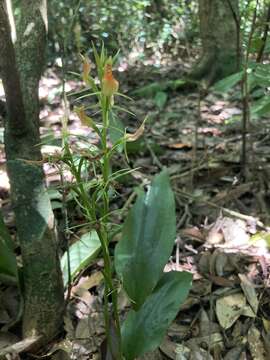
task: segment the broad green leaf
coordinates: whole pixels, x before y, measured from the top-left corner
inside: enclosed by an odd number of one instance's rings
[[[170,187],[169,178],[167,171],[163,171],[155,177],[147,193],[139,196],[135,204],[129,213],[123,227],[122,238],[116,247],[115,254],[115,262],[116,270],[123,282],[123,286],[128,295],[133,303],[135,309],[138,309],[143,303],[148,295],[152,292],[160,278],[173,248],[176,234],[175,206],[173,193]]]
[[[160,110],[162,110],[164,107],[167,101],[168,96],[166,92],[162,91],[160,91],[156,93],[154,100],[155,103],[159,109]]]
[[[270,112],[270,100],[268,99],[269,101],[266,103],[265,104],[257,113],[259,116],[264,116],[269,114]]]
[[[16,257],[13,251],[13,243],[7,228],[2,217],[2,215],[0,212],[0,277],[6,278],[17,279],[17,268]]]
[[[152,82],[152,83],[139,88],[133,91],[132,94],[141,97],[151,97],[155,96],[156,93],[160,92],[164,92],[169,89],[174,90],[175,90],[182,87],[186,84],[186,80],[180,79],[176,79],[178,80],[172,80],[156,82]]]
[[[85,234],[84,234],[79,241],[70,246],[69,250],[71,279],[73,279],[78,272],[83,269],[86,268],[97,255],[101,247],[99,238],[95,230]],[[68,255],[66,251],[62,257],[61,262],[61,266],[63,274],[64,280],[64,285],[66,286],[68,282]]]
[[[255,102],[254,103],[251,108],[251,112],[253,115],[257,114],[255,115],[263,116],[270,113],[270,101],[269,96],[264,96],[264,97],[260,99]]]
[[[248,78],[249,89],[251,90],[255,88],[256,87],[262,87],[260,88],[269,87],[270,85],[270,78],[269,74],[270,68],[269,64],[257,64],[255,67],[254,65],[250,68],[253,68],[253,71],[249,73]]]
[[[131,310],[123,324],[121,331],[122,333],[122,338],[123,350],[126,360],[132,360],[145,353],[146,352],[151,351],[158,347],[165,334],[167,329],[178,313],[180,306],[186,298],[191,287],[192,275],[186,272],[170,272],[165,274],[164,274],[153,293],[148,297],[138,312]]]
[[[219,81],[214,85],[213,89],[218,92],[226,92],[236,85],[242,78],[243,74],[243,71],[236,73],[225,78]]]
[[[149,97],[153,96],[159,91],[166,89],[166,85],[163,84],[165,83],[159,82],[154,82],[152,83],[139,88],[132,92],[132,96],[133,95],[141,97]]]
[[[174,80],[168,81],[168,86],[170,89],[177,90],[179,88],[183,87],[187,82],[186,80],[182,79],[176,79],[178,80]]]

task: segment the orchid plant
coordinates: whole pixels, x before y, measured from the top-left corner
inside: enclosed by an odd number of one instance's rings
[[[93,45],[93,50],[97,75],[97,79],[92,76],[91,63],[87,56],[82,56],[83,64],[82,78],[88,92],[87,96],[96,98],[96,103],[87,107],[83,105],[76,107],[75,111],[79,117],[82,125],[90,127],[99,140],[99,146],[93,147],[91,143],[79,153],[79,157],[74,155],[70,144],[67,126],[63,126],[63,152],[62,161],[67,165],[75,180],[72,185],[74,196],[82,211],[86,221],[97,234],[101,245],[101,249],[104,262],[103,274],[104,278],[104,314],[106,333],[106,358],[132,360],[146,352],[156,348],[162,339],[168,326],[178,312],[180,304],[185,298],[191,285],[191,275],[187,273],[172,272],[166,275],[162,272],[171,254],[176,236],[176,227],[174,197],[170,187],[168,172],[164,170],[154,178],[146,193],[141,191],[135,204],[130,211],[122,228],[122,238],[116,246],[113,257],[111,252],[110,243],[111,218],[110,197],[116,180],[121,176],[131,172],[129,168],[112,172],[112,157],[120,145],[125,149],[126,142],[135,141],[144,133],[145,119],[135,133],[129,135],[125,130],[114,143],[108,139],[111,118],[115,107],[115,97],[126,96],[119,93],[119,84],[113,73],[113,66],[117,57],[108,57],[103,45],[100,54]],[[120,324],[117,296],[122,287],[130,301],[131,308],[124,322]],[[95,120],[88,113],[92,108],[99,119]],[[89,178],[90,169],[95,178]],[[88,168],[85,176],[84,168]],[[82,95],[80,99],[86,96]]]

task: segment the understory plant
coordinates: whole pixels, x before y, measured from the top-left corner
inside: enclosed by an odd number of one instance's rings
[[[125,359],[130,360],[156,348],[162,339],[169,325],[175,317],[191,286],[191,273],[172,271],[168,273],[162,272],[172,252],[176,236],[176,222],[174,198],[166,169],[154,177],[146,192],[141,190],[121,229],[122,236],[114,250],[110,245],[111,235],[116,225],[112,223],[110,202],[112,197],[116,195],[115,184],[120,177],[133,171],[129,168],[113,171],[112,156],[120,149],[125,149],[126,142],[135,140],[142,135],[144,128],[144,121],[134,134],[130,134],[118,127],[117,110],[126,110],[115,104],[116,100],[123,95],[118,92],[119,85],[112,72],[112,68],[116,58],[108,57],[103,46],[99,54],[93,46],[97,79],[92,76],[91,63],[87,57],[83,57],[83,71],[82,76],[85,86],[79,97],[87,100],[95,98],[95,102],[87,106],[80,106],[75,109],[83,125],[89,126],[98,140],[93,143],[87,138],[74,142],[65,123],[63,127],[63,151],[62,160],[72,174],[74,181],[69,185],[74,198],[82,211],[91,233],[98,237],[104,264],[103,272],[104,280],[104,314],[106,333],[106,359]],[[117,297],[122,288],[130,300],[130,309],[124,321],[120,321]],[[109,136],[113,133],[119,136]]]

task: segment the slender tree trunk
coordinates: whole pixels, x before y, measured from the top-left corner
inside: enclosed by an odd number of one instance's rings
[[[239,36],[240,32],[239,13],[238,0],[199,0],[200,33],[202,44],[202,57],[191,73],[191,77],[198,79],[206,78],[210,83],[216,80],[227,76],[237,71],[239,67],[240,57],[240,40]]]
[[[163,0],[152,0],[148,6],[146,7],[146,11],[153,15],[153,17],[166,17],[167,13],[166,9],[166,5],[165,5]]]
[[[267,13],[264,28],[262,37],[261,42],[261,46],[258,52],[257,58],[256,60],[258,63],[262,61],[264,52],[266,45],[268,36],[270,21],[270,2],[268,6]]]
[[[5,122],[5,145],[7,161],[7,168],[11,186],[11,192],[16,220],[17,231],[20,242],[23,262],[24,298],[23,329],[23,337],[42,335],[47,339],[55,335],[62,323],[64,302],[62,279],[56,245],[54,229],[54,218],[49,199],[44,183],[44,175],[42,166],[37,163],[41,159],[39,129],[39,110],[38,87],[44,63],[44,55],[46,40],[46,0],[21,0],[21,16],[18,28],[18,38],[14,49],[12,42],[9,23],[5,4],[5,0],[0,0],[0,71],[6,96],[7,110],[7,118]]]

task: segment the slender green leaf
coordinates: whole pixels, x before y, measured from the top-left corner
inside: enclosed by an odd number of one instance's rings
[[[214,87],[213,87],[215,91],[220,92],[226,92],[236,85],[242,78],[243,74],[243,71],[240,71],[240,72],[233,74],[215,83]]]
[[[73,279],[78,272],[83,269],[86,268],[97,255],[99,251],[101,246],[100,241],[96,232],[97,231],[92,231],[87,233],[82,236],[80,240],[73,244],[69,249],[70,267],[71,279]],[[63,274],[64,280],[64,285],[66,286],[68,282],[68,256],[67,251],[63,256],[61,260],[61,266]]]
[[[114,64],[118,58],[120,51],[120,49],[118,49],[118,50],[115,55],[114,55],[112,59],[112,63]]]
[[[89,93],[82,95],[75,99],[75,101],[78,101],[82,99],[98,95],[100,94],[100,91],[92,93]]]
[[[186,272],[171,272],[163,275],[155,290],[146,300],[138,312],[131,310],[123,324],[122,329],[122,338],[123,350],[126,360],[132,360],[145,353],[146,352],[153,350],[159,345],[163,338],[167,329],[178,313],[180,306],[186,298],[191,287],[192,275]]]
[[[117,105],[114,105],[114,108],[119,110],[120,111],[127,113],[135,117],[136,115],[132,112],[124,108]]]
[[[155,177],[147,193],[139,196],[135,204],[129,213],[127,219],[124,224],[122,238],[116,247],[115,256],[115,262],[116,270],[123,282],[124,288],[130,298],[134,303],[134,308],[138,309],[142,305],[146,298],[153,290],[161,276],[165,265],[171,253],[176,235],[175,210],[174,198],[173,193],[170,187],[169,178],[167,171],[163,171]]]
[[[128,100],[135,102],[134,101],[131,97],[130,97],[124,94],[118,92],[114,95],[119,96],[125,98]]]

